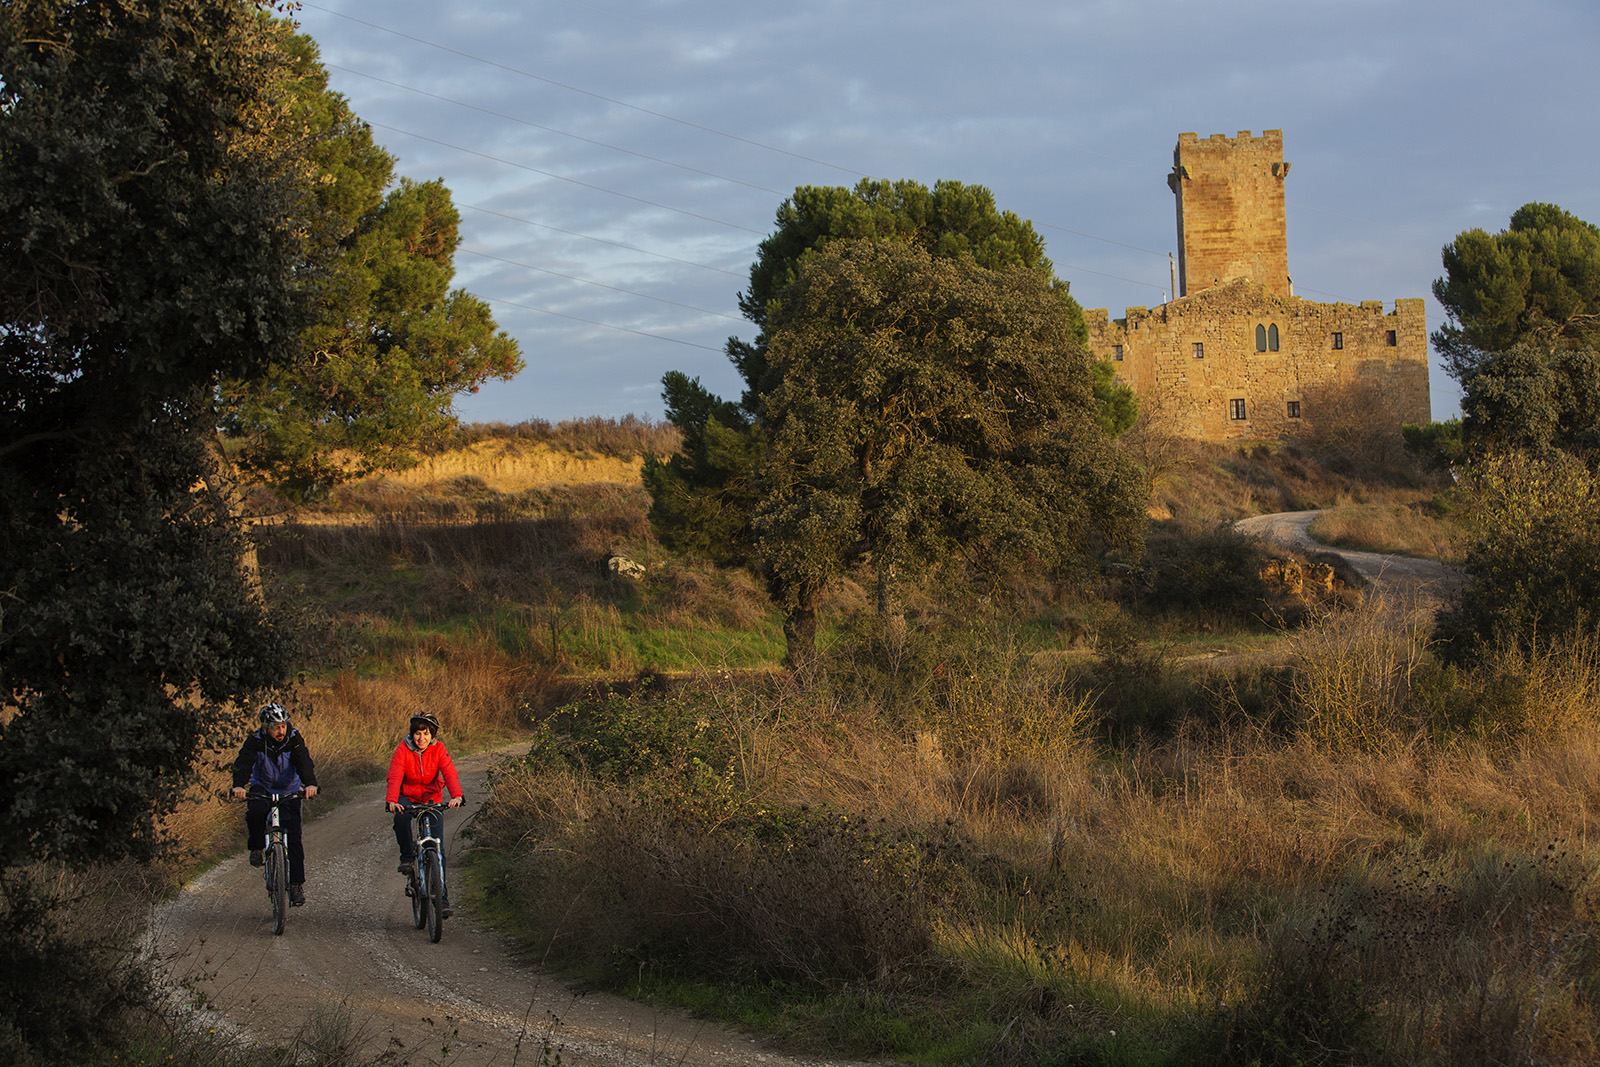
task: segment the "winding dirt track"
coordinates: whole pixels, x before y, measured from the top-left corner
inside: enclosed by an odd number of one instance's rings
[[[1318,543],[1309,536],[1308,528],[1319,512],[1314,510],[1256,516],[1237,521],[1235,526],[1240,532],[1302,553],[1331,552],[1341,556],[1383,596],[1386,606],[1405,611],[1419,610],[1432,613],[1458,590],[1463,579],[1460,571],[1441,563],[1404,556],[1340,549]]]
[[[291,909],[283,936],[273,936],[262,878],[241,853],[219,864],[154,914],[152,939],[162,972],[202,994],[217,1014],[243,1038],[286,1044],[308,1033],[310,1021],[319,1011],[348,1009],[365,1040],[360,1059],[399,1065],[537,1065],[558,1060],[565,1067],[626,1064],[767,1065],[774,1067],[844,1067],[844,1061],[784,1057],[724,1028],[605,995],[575,993],[556,979],[523,965],[460,903],[437,945],[415,928],[396,863],[391,817],[382,810],[382,782],[306,824],[307,906]],[[494,757],[482,754],[457,761],[469,803],[446,816],[447,851],[453,860],[460,844],[459,829],[482,797],[485,771]]]

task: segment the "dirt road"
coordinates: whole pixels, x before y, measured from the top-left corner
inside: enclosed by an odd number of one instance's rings
[[[600,994],[576,995],[558,980],[514,961],[502,943],[459,903],[438,945],[414,928],[397,861],[390,817],[383,811],[381,782],[306,825],[307,905],[290,911],[284,935],[273,936],[262,878],[241,853],[223,862],[188,887],[153,917],[153,943],[165,973],[203,993],[225,1020],[245,1038],[287,1043],[306,1031],[316,1014],[347,1009],[365,1039],[360,1061],[402,1065],[541,1065],[558,1061],[565,1067],[651,1064],[843,1067],[844,1062],[786,1057],[718,1026]],[[458,760],[469,804],[445,817],[449,858],[460,845],[459,828],[481,800],[488,755]]]
[[[1343,557],[1384,597],[1388,606],[1405,610],[1434,611],[1458,589],[1463,578],[1460,572],[1441,563],[1404,556],[1339,549],[1313,541],[1307,530],[1319,512],[1314,510],[1255,516],[1238,521],[1234,526],[1241,532],[1301,553],[1333,552]]]

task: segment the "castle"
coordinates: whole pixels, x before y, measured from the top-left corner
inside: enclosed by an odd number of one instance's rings
[[[1259,138],[1243,130],[1236,138],[1180,134],[1168,183],[1176,197],[1179,243],[1176,298],[1157,308],[1128,307],[1125,318],[1110,320],[1105,308],[1085,311],[1093,355],[1114,363],[1118,379],[1134,389],[1144,410],[1170,433],[1209,440],[1285,438],[1301,435],[1322,414],[1349,408],[1351,397],[1370,411],[1371,419],[1426,424],[1431,416],[1424,300],[1399,298],[1387,314],[1382,302],[1316,303],[1296,298],[1288,270],[1284,182],[1291,165],[1283,160],[1282,130],[1265,130]]]

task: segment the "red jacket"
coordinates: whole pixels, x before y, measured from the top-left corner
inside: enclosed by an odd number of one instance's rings
[[[460,782],[448,751],[441,742],[435,741],[424,751],[418,751],[407,737],[394,751],[387,777],[386,804],[397,802],[402,795],[414,802],[437,803],[442,801],[441,783],[448,788],[452,797],[463,796]]]

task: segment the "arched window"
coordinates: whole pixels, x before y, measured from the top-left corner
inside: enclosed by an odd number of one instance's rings
[[[1267,351],[1268,337],[1266,329],[1264,325],[1258,324],[1255,329],[1256,343],[1256,352],[1263,352]]]
[[[1271,324],[1267,331],[1267,350],[1275,352],[1279,350],[1279,332],[1276,324]]]

